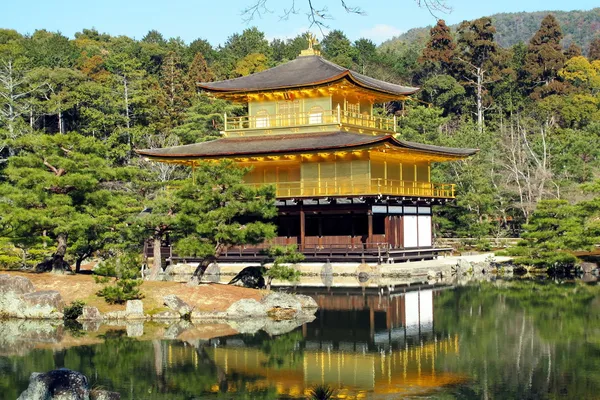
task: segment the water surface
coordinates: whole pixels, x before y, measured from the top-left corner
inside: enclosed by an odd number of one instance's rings
[[[0,322],[0,398],[14,399],[26,388],[30,373],[65,367],[80,371],[87,375],[93,385],[120,392],[123,399],[195,399],[208,398],[253,399],[304,398],[315,384],[323,384],[334,388],[339,398],[397,399],[401,398],[470,399],[553,399],[558,398],[591,399],[600,397],[600,292],[596,286],[583,283],[498,282],[459,287],[364,290],[360,288],[328,289],[300,289],[314,296],[321,307],[315,320],[281,335],[272,334],[286,329],[261,331],[243,334],[237,331],[249,331],[248,326],[193,326],[169,327],[152,324],[124,327],[92,327],[98,331],[86,332],[68,329],[61,325],[20,321]],[[212,333],[224,336],[210,339]]]

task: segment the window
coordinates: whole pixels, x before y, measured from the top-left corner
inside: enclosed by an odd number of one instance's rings
[[[260,110],[256,113],[255,120],[255,127],[258,128],[268,128],[269,126],[269,116],[266,110]]]
[[[360,114],[360,103],[352,103],[348,102],[347,105],[347,109],[348,113],[353,114],[356,116]]]
[[[308,116],[308,120],[309,124],[318,124],[323,123],[323,108],[319,106],[315,106],[310,109]]]
[[[278,113],[280,117],[281,126],[297,125],[296,119],[300,110],[300,105],[298,100],[292,100],[290,101],[282,101],[278,102]]]

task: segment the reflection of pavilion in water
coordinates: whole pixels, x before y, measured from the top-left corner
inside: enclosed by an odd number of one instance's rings
[[[272,364],[273,355],[246,343],[244,337],[237,336],[224,338],[212,342],[204,350],[226,376],[240,376],[252,377],[251,384],[245,383],[245,390],[256,390],[274,387],[280,396],[299,397],[307,395],[311,387],[318,384],[326,384],[336,389],[339,395],[351,398],[362,395],[391,393],[402,394],[424,394],[443,386],[463,382],[464,377],[436,369],[436,358],[441,355],[459,353],[458,337],[435,332],[433,328],[433,311],[435,292],[431,290],[422,290],[386,296],[338,295],[313,295],[321,307],[316,321],[302,326],[302,336],[296,333],[298,341],[290,350],[294,355],[284,363]],[[226,388],[230,393],[240,389],[233,382]],[[214,391],[223,390],[220,382],[212,387]],[[276,356],[285,358],[290,354],[279,354]]]
[[[319,348],[328,348],[358,350],[357,345],[367,345],[372,351],[374,346],[379,350],[390,347],[399,348],[404,346],[434,339],[434,299],[440,290],[425,290],[403,291],[399,293],[380,295],[367,295],[361,292],[360,288],[353,293],[346,288],[343,294],[331,295],[307,290],[302,293],[310,295],[318,302],[319,308],[317,321],[303,326],[303,332],[308,344],[314,345],[318,343]]]

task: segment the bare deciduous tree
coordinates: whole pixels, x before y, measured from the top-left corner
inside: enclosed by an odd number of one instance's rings
[[[327,6],[319,4],[314,0],[306,0],[308,8],[306,14],[308,18],[310,26],[316,26],[323,34],[323,28],[328,28],[327,20],[333,19],[333,15]],[[249,6],[242,10],[242,14],[244,21],[249,22],[258,17],[259,18],[264,14],[275,12],[267,7],[268,0],[254,0]],[[441,12],[446,13],[450,11],[450,7],[446,4],[446,0],[414,0],[418,6],[426,9],[437,19],[436,14]],[[293,14],[298,14],[302,11],[299,7],[296,0],[288,0],[287,5],[280,6],[280,17],[284,20]],[[341,6],[345,12],[353,14],[366,15],[366,11],[362,8],[358,6],[350,4],[345,0],[338,0]]]

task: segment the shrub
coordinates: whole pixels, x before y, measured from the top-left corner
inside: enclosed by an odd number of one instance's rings
[[[64,317],[62,318],[66,321],[67,320],[75,320],[80,316],[82,315],[83,309],[83,308],[85,304],[83,301],[75,300],[68,306],[65,306],[63,312]]]
[[[140,278],[140,270],[142,263],[140,255],[132,252],[119,253],[115,256],[101,262],[94,272],[99,276],[95,277],[97,283],[106,284],[110,282],[110,277],[116,278],[114,285],[107,285],[97,292],[98,296],[104,297],[106,302],[110,304],[121,304],[128,300],[141,299],[143,296],[138,288],[142,282]]]
[[[295,246],[291,245],[292,246],[273,246],[266,251],[268,258],[273,260],[273,264],[264,275],[267,277],[267,288],[270,288],[270,285],[273,279],[284,280],[293,283],[299,280],[301,273],[293,267],[285,264],[294,264],[304,260],[304,254],[298,253]]]

